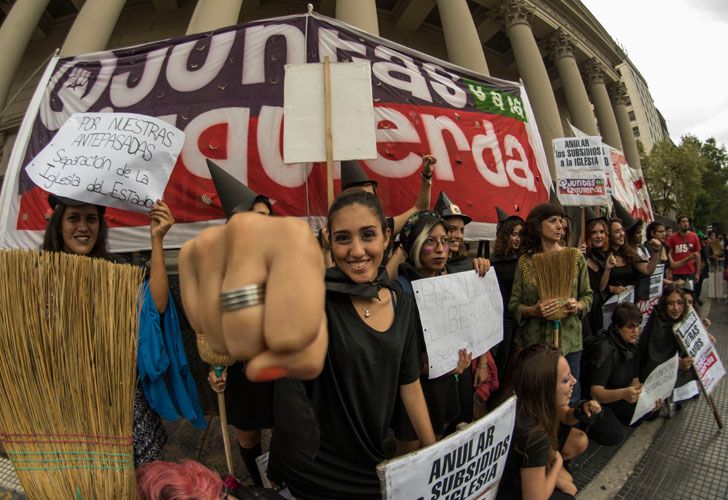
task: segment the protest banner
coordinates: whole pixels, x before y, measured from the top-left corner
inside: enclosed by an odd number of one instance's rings
[[[371,67],[377,158],[360,162],[367,175],[379,184],[377,193],[389,215],[401,214],[413,205],[419,191],[422,156],[429,153],[438,159],[431,185],[433,193],[444,191],[474,219],[466,228],[465,239],[495,238],[496,207],[527,214],[534,205],[547,201],[551,179],[543,148],[523,85],[487,77],[358,30],[340,21],[312,13],[251,22],[188,36],[102,52],[53,59],[38,86],[15,141],[0,199],[0,245],[16,248],[38,248],[46,225],[47,193],[30,182],[25,169],[74,112],[128,112],[158,117],[184,131],[185,141],[163,195],[178,223],[165,240],[165,247],[176,248],[213,222],[225,218],[205,161],[208,157],[256,192],[270,196],[277,214],[307,217],[313,226],[321,226],[327,211],[326,173],[312,164],[283,164],[284,65],[323,62],[327,56],[333,64],[355,60],[367,63]],[[111,207],[106,213],[110,226],[109,241],[112,252],[149,249],[148,217]],[[339,189],[338,165],[334,165],[335,191]]]
[[[663,291],[664,273],[665,264],[658,264],[649,279],[648,285],[649,289],[647,292],[648,298],[642,300],[638,300],[637,304],[642,314],[642,318],[641,329],[644,329],[649,318],[658,302]]]
[[[610,164],[607,168],[606,176],[610,191],[613,195],[630,213],[635,218],[640,218],[647,223],[654,219],[648,191],[640,168],[631,168],[622,152],[606,144],[603,146],[609,152]]]
[[[423,330],[429,362],[429,378],[436,378],[453,370],[458,364],[458,349],[465,348],[474,358],[483,354],[495,345],[503,340],[503,305],[495,272],[489,272],[482,278],[473,272],[462,272],[413,281],[412,285]]]
[[[725,376],[725,369],[703,323],[694,309],[690,308],[686,318],[676,326],[674,331],[680,343],[684,348],[688,355],[694,359],[693,365],[702,384],[708,394],[712,394],[719,381]]]
[[[642,387],[642,391],[639,396],[630,425],[634,424],[639,419],[654,410],[656,404],[658,400],[666,400],[672,393],[677,379],[678,363],[678,357],[677,352],[673,357],[659,365],[649,374]]]
[[[602,305],[603,323],[605,329],[610,325],[612,314],[617,304],[624,302],[634,302],[634,286],[628,286],[622,293],[613,295]]]
[[[89,203],[145,213],[149,211],[156,200],[161,199],[184,140],[184,132],[157,118],[129,113],[76,113],[66,121],[50,143],[42,149],[26,168],[27,174],[36,185],[53,194]]]
[[[377,466],[377,473],[381,482],[382,498],[402,500],[437,499],[494,499],[503,471],[511,443],[516,411],[516,398],[513,396],[489,413],[461,430],[426,448],[383,463]]]
[[[607,206],[609,201],[604,166],[604,157],[601,136],[585,136],[583,137],[557,138],[553,140],[553,147],[557,176],[557,195],[561,203],[566,206]]]

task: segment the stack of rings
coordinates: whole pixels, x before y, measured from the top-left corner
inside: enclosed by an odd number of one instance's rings
[[[234,289],[221,292],[219,296],[222,310],[227,312],[253,306],[264,304],[266,289],[265,284],[253,284],[244,286]]]

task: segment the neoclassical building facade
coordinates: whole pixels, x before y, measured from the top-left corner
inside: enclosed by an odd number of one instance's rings
[[[480,73],[508,80],[522,80],[526,88],[544,144],[550,144],[554,138],[574,135],[569,124],[590,135],[601,135],[606,143],[624,152],[630,165],[639,166],[635,131],[643,143],[653,127],[635,128],[631,113],[644,115],[652,124],[659,114],[654,108],[646,83],[618,45],[579,0],[310,0],[95,0],[0,0],[0,14],[4,17],[0,26],[0,140],[3,154],[0,163],[0,177],[4,172],[16,133],[40,75],[56,49],[65,56],[121,47],[211,30],[236,23],[305,12],[310,2],[318,13],[333,17],[364,30]]]

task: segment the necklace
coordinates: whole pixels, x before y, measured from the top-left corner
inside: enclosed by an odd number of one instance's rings
[[[364,318],[366,319],[370,318],[371,315],[370,310],[369,308],[362,304],[360,304],[360,306],[364,311]],[[352,296],[352,303],[355,305],[357,305],[357,303]]]

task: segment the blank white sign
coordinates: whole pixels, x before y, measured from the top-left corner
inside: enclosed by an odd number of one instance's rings
[[[332,119],[333,161],[365,159],[375,159],[377,155],[370,66],[368,62],[330,63]],[[285,65],[284,100],[284,163],[322,162],[326,160],[325,84],[324,83],[324,63]]]

